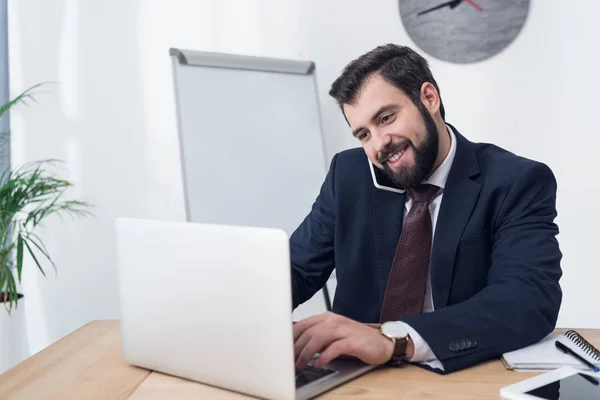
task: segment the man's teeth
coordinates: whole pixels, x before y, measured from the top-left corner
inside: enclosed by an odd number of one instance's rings
[[[393,162],[397,161],[401,156],[402,156],[403,152],[402,150],[396,153],[389,158],[388,161]]]

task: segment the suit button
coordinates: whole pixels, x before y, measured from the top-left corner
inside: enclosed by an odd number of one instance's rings
[[[458,343],[457,342],[453,342],[449,344],[449,350],[453,352],[457,352],[460,351],[460,348]]]
[[[473,348],[477,347],[477,343],[478,344],[476,340],[474,339],[472,339],[471,342],[471,347]]]
[[[464,350],[468,348],[469,346],[469,341],[465,339],[461,339],[459,342],[459,346],[460,350]]]

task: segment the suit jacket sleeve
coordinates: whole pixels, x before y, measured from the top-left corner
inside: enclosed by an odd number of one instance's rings
[[[292,264],[292,283],[293,309],[310,298],[325,285],[335,266],[334,257],[334,232],[335,224],[334,179],[337,154],[333,159],[328,173],[310,213],[292,235],[290,239],[290,249]]]
[[[523,347],[540,340],[552,331],[555,326],[562,298],[559,282],[561,275],[560,261],[562,256],[556,238],[558,229],[554,222],[556,215],[556,182],[550,169],[545,164],[533,163],[523,169],[513,183],[496,215],[493,225],[493,244],[487,286],[475,296],[465,302],[441,308],[432,313],[417,315],[402,320],[418,331],[444,366],[445,373],[452,372],[500,355],[504,352]]]

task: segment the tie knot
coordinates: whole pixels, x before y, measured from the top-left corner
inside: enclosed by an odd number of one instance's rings
[[[438,192],[440,188],[437,186],[429,184],[422,184],[414,187],[407,188],[407,191],[414,202],[427,202],[427,203],[431,202]]]

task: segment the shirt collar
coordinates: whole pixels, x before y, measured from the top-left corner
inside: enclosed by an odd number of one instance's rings
[[[447,128],[451,141],[451,146],[449,151],[446,157],[440,166],[433,172],[429,178],[424,181],[424,183],[431,184],[439,187],[443,189],[447,181],[449,173],[455,157],[456,151],[456,138],[454,132],[448,125]]]

